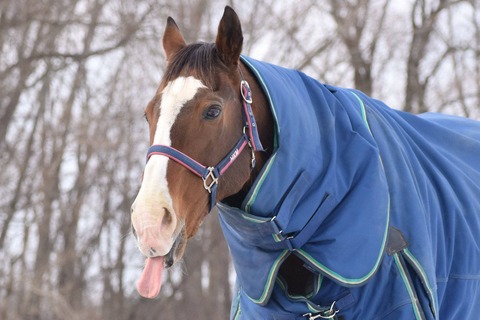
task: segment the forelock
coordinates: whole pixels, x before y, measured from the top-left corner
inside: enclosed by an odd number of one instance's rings
[[[197,43],[191,44],[183,48],[176,54],[174,58],[168,66],[164,76],[165,84],[177,78],[182,75],[193,75],[201,80],[206,86],[215,90],[216,82],[219,70],[227,72],[228,68],[224,65],[214,44],[201,42]]]

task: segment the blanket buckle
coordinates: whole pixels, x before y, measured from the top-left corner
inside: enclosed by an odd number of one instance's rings
[[[317,314],[307,313],[303,314],[304,317],[308,317],[308,320],[325,319],[336,319],[336,316],[339,311],[334,309],[334,304],[335,306],[336,301],[334,301],[328,310],[325,310]]]

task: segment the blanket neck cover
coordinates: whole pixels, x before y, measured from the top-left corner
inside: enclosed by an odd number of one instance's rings
[[[358,91],[327,86],[298,71],[283,68],[242,56],[242,60],[256,76],[266,95],[275,121],[275,140],[274,151],[246,197],[240,209],[221,203],[217,205],[220,221],[231,252],[237,276],[237,287],[231,315],[231,319],[307,319],[316,315],[331,315],[333,310],[346,319],[418,319],[453,318],[459,314],[479,314],[480,304],[466,302],[480,300],[480,124],[472,120],[436,114],[427,114],[421,117],[394,110]],[[302,296],[291,295],[278,273],[281,265],[290,254],[296,254],[316,276],[311,292]],[[448,308],[441,303],[448,300]]]

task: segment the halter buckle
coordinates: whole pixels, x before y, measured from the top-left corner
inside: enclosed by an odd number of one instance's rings
[[[211,194],[212,192],[211,188],[216,184],[218,183],[218,179],[213,173],[215,168],[213,167],[208,167],[207,170],[208,170],[208,174],[204,177],[202,177],[204,188]],[[208,182],[209,178],[212,181]]]

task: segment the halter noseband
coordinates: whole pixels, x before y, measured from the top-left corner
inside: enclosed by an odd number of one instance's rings
[[[178,150],[172,147],[164,145],[153,145],[148,149],[147,158],[147,163],[152,155],[163,155],[175,161],[183,166],[199,177],[203,179],[203,185],[210,195],[210,212],[216,204],[216,197],[218,182],[220,177],[238,157],[247,145],[251,148],[252,160],[251,164],[253,169],[255,166],[255,158],[254,151],[264,151],[259,138],[256,122],[251,107],[252,100],[250,88],[247,81],[243,80],[243,76],[240,70],[241,78],[240,88],[243,101],[243,105],[242,112],[244,120],[244,125],[242,134],[238,141],[230,152],[214,167],[209,167],[205,166]]]

